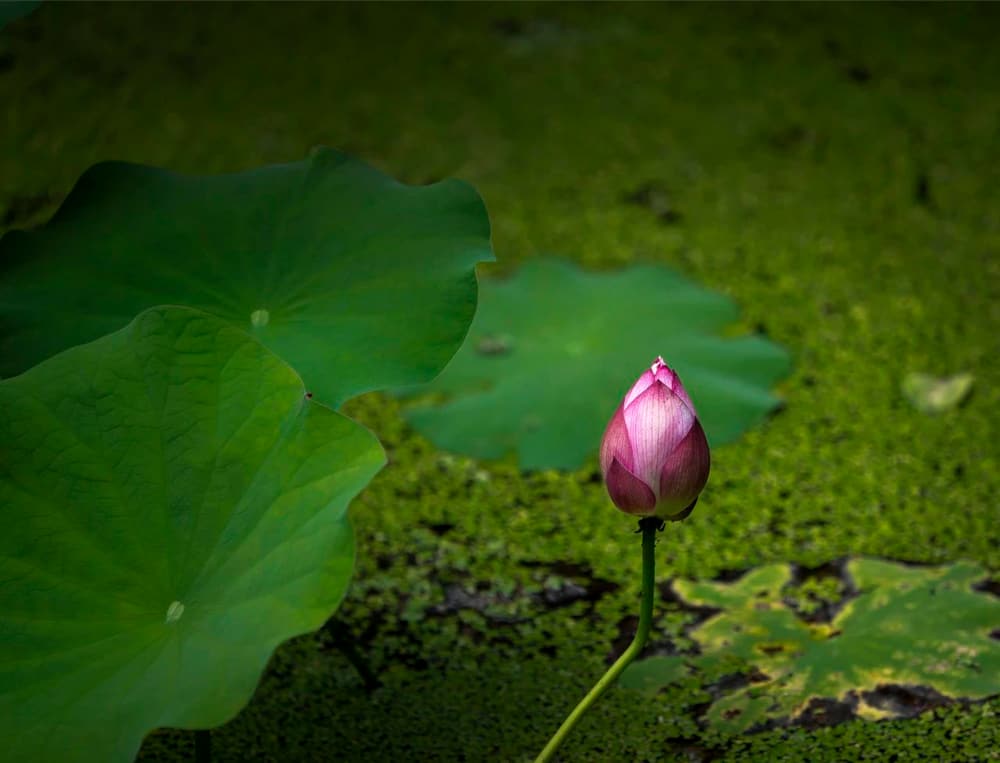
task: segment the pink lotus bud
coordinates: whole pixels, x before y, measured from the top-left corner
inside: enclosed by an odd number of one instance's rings
[[[710,468],[710,456],[708,443],[691,401],[678,376],[658,357],[650,369],[644,372],[628,392],[610,420],[601,443],[600,463],[610,497],[619,509],[629,514],[679,520],[689,515],[708,479]]]

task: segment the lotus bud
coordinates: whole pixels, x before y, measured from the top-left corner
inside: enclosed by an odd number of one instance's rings
[[[677,374],[659,356],[653,365],[641,375],[628,392],[610,420],[601,443],[600,464],[610,498],[621,511],[638,516],[651,516],[674,521],[683,519],[691,513],[708,479],[710,468],[710,455],[707,440],[692,403]]]

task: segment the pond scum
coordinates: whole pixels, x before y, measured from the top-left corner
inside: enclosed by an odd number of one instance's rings
[[[297,160],[318,143],[341,148],[412,184],[454,175],[475,185],[489,208],[498,265],[481,273],[512,273],[522,261],[552,253],[592,270],[661,263],[732,299],[743,311],[737,331],[763,335],[792,352],[794,369],[777,388],[784,407],[761,426],[713,452],[713,475],[693,516],[659,536],[656,618],[646,657],[682,660],[701,652],[721,595],[758,575],[788,576],[766,601],[797,634],[835,622],[880,587],[846,589],[848,566],[885,564],[884,574],[927,577],[962,570],[963,614],[995,610],[1000,551],[997,516],[999,371],[996,362],[1000,173],[997,8],[992,6],[324,5],[45,5],[0,31],[0,145],[0,218],[5,229],[44,222],[85,168],[110,157],[202,174]],[[492,462],[444,453],[410,428],[396,399],[375,393],[349,401],[344,411],[373,430],[385,447],[390,464],[351,505],[359,556],[347,599],[327,626],[278,648],[249,706],[212,734],[216,760],[528,761],[580,696],[631,639],[638,595],[634,527],[607,501],[595,457],[573,471],[519,470],[514,453]],[[969,667],[997,645],[996,617],[975,626],[979,651],[952,666],[977,682],[973,691],[945,668],[940,681],[886,686],[845,673],[829,691],[850,690],[802,715],[769,704],[749,727],[724,716],[734,701],[760,708],[762,679],[781,680],[779,649],[750,663],[720,659],[670,672],[658,687],[612,689],[561,750],[566,761],[986,761],[1000,749],[999,680]],[[972,374],[976,385],[964,404],[933,416],[913,406],[900,386],[911,373]],[[191,732],[162,730],[148,736],[139,760],[189,760]]]

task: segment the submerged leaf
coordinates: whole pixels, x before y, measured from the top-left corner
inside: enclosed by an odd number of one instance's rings
[[[86,172],[50,222],[35,232],[10,231],[0,242],[0,376],[13,375],[62,350],[121,328],[142,310],[160,304],[186,305],[207,311],[252,334],[296,369],[319,400],[334,406],[366,390],[428,381],[446,364],[463,340],[476,307],[475,263],[492,259],[488,218],[481,199],[469,185],[453,179],[425,187],[406,186],[356,160],[324,148],[300,163],[264,167],[236,174],[204,177],[183,176],[160,169],[115,162],[98,164]]]
[[[655,690],[682,677],[678,663],[703,671],[723,660],[739,659],[750,679],[720,697],[707,711],[708,722],[723,730],[736,733],[768,721],[782,723],[799,719],[814,708],[842,704],[852,716],[887,718],[902,711],[884,698],[892,687],[904,687],[906,693],[938,699],[981,699],[1000,692],[1000,643],[989,635],[1000,620],[1000,600],[972,587],[988,574],[983,568],[965,562],[938,568],[915,568],[879,560],[855,559],[846,568],[859,592],[829,623],[806,623],[783,600],[783,589],[792,582],[790,566],[777,564],[760,568],[731,583],[677,581],[674,588],[687,604],[722,610],[690,632],[702,653],[690,658],[672,657],[670,666],[648,660],[635,663],[627,670],[627,685]]]
[[[728,297],[709,291],[663,267],[641,266],[618,272],[591,273],[559,260],[536,260],[527,262],[516,275],[501,281],[483,281],[479,307],[468,339],[444,372],[430,384],[404,394],[429,393],[450,398],[440,405],[411,408],[406,414],[414,426],[441,448],[480,458],[498,458],[515,449],[524,468],[576,468],[597,449],[605,424],[636,374],[661,355],[680,375],[713,446],[732,440],[779,404],[769,388],[790,370],[789,355],[780,347],[760,337],[723,338],[719,333],[738,318],[738,309]]]
[[[287,638],[319,627],[341,601],[353,568],[353,539],[346,506],[385,462],[381,447],[369,431],[309,398],[299,378],[286,364],[245,333],[197,310],[155,307],[118,332],[51,358],[20,376],[0,382],[0,502],[5,516],[0,546],[0,730],[6,761],[132,761],[145,734],[159,725],[205,728],[227,721],[247,702],[273,649]]]
[[[674,656],[652,656],[638,663],[632,663],[621,676],[619,682],[621,686],[625,688],[646,691],[656,691],[668,685],[679,681],[689,674],[684,660],[680,657]],[[634,668],[639,665],[639,669]]]

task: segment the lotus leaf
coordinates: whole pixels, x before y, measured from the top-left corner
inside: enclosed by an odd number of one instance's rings
[[[891,717],[906,709],[892,700],[893,692],[939,703],[959,698],[976,700],[1000,693],[1000,645],[990,634],[1000,620],[1000,600],[975,586],[988,577],[986,569],[964,561],[943,567],[910,567],[893,562],[862,558],[849,561],[846,570],[858,594],[846,601],[830,622],[803,622],[788,605],[782,594],[793,581],[790,566],[777,563],[753,570],[734,582],[675,581],[674,590],[687,604],[721,610],[690,632],[701,653],[693,656],[658,657],[634,663],[622,678],[626,686],[656,690],[688,674],[679,667],[685,664],[703,671],[727,659],[744,664],[750,682],[736,683],[707,709],[708,722],[725,731],[740,732],[761,724],[795,721],[814,709],[841,702],[847,713],[873,719]]]
[[[576,468],[597,449],[606,422],[633,380],[660,355],[678,371],[695,404],[713,446],[733,439],[776,407],[779,401],[768,388],[789,371],[789,356],[780,346],[756,336],[724,338],[717,333],[738,319],[738,309],[728,297],[710,291],[662,266],[637,266],[618,272],[586,272],[565,261],[543,259],[528,261],[517,274],[505,280],[483,282],[479,308],[467,340],[443,373],[429,385],[405,394],[428,393],[439,397],[434,405],[414,406],[407,414],[414,427],[442,448],[480,458],[497,458],[515,450],[524,468]]]
[[[0,731],[4,761],[131,761],[147,731],[159,726],[207,728],[228,720],[247,702],[272,651],[283,640],[321,626],[341,600],[353,569],[353,539],[346,506],[385,462],[381,447],[369,431],[310,398],[296,373],[251,336],[213,316],[188,308],[160,307],[144,312],[122,330],[51,358],[19,376],[0,382],[0,506],[3,512],[0,557]]]
[[[296,369],[319,400],[335,406],[366,390],[426,381],[440,371],[461,344],[476,308],[475,262],[492,259],[488,218],[481,199],[469,185],[453,179],[425,187],[406,186],[350,157],[329,149],[318,149],[305,161],[219,176],[189,177],[159,169],[117,162],[101,163],[86,171],[50,222],[35,232],[11,231],[0,240],[0,376],[11,376],[60,351],[121,328],[144,308],[173,303],[202,309],[248,331]]]

